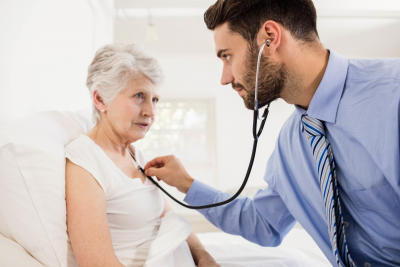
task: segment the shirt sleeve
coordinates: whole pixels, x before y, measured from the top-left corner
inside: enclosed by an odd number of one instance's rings
[[[75,164],[81,167],[90,173],[95,179],[101,187],[107,196],[107,194],[109,187],[109,181],[107,180],[108,174],[107,164],[104,164],[99,157],[93,147],[91,147],[84,143],[79,140],[76,140],[69,144],[65,148],[65,157]]]
[[[239,235],[248,240],[263,246],[277,246],[282,242],[283,238],[293,227],[296,221],[290,213],[279,195],[269,187],[264,190],[260,190],[256,195],[253,200],[245,197],[239,197],[233,201],[225,205],[207,209],[197,210],[202,214],[213,224],[220,229],[227,233],[235,235]],[[199,181],[195,180],[189,190],[184,200],[190,205],[197,206],[209,204],[224,201],[232,196],[227,193],[223,193]]]

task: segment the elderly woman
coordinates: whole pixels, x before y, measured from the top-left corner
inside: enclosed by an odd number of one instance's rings
[[[151,267],[174,266],[180,267],[201,266],[219,266],[205,250],[191,228],[189,223],[173,211],[157,187],[138,170],[137,165],[144,166],[146,162],[141,151],[132,143],[144,138],[154,121],[156,113],[156,105],[159,100],[159,87],[163,79],[162,71],[157,61],[135,45],[107,45],[99,50],[89,68],[87,83],[93,102],[93,118],[95,125],[93,129],[77,138],[66,146],[66,186],[67,224],[72,247],[79,266],[142,266]]]

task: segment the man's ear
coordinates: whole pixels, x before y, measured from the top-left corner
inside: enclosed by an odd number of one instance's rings
[[[264,48],[265,53],[268,53],[268,55],[273,55],[279,46],[281,41],[282,33],[281,25],[273,20],[269,20],[264,23],[259,32],[257,36],[257,43],[259,47],[267,40],[269,39],[270,41],[270,45]]]

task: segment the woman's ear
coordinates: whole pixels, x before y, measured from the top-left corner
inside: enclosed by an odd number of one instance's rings
[[[93,98],[94,104],[98,110],[102,112],[106,111],[107,106],[105,105],[103,100],[101,96],[100,95],[96,89],[93,93]]]

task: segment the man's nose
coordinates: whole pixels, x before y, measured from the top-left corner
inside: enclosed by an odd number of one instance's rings
[[[233,82],[234,80],[234,78],[232,74],[231,67],[224,64],[222,72],[221,80],[221,84],[223,85],[227,85]]]

